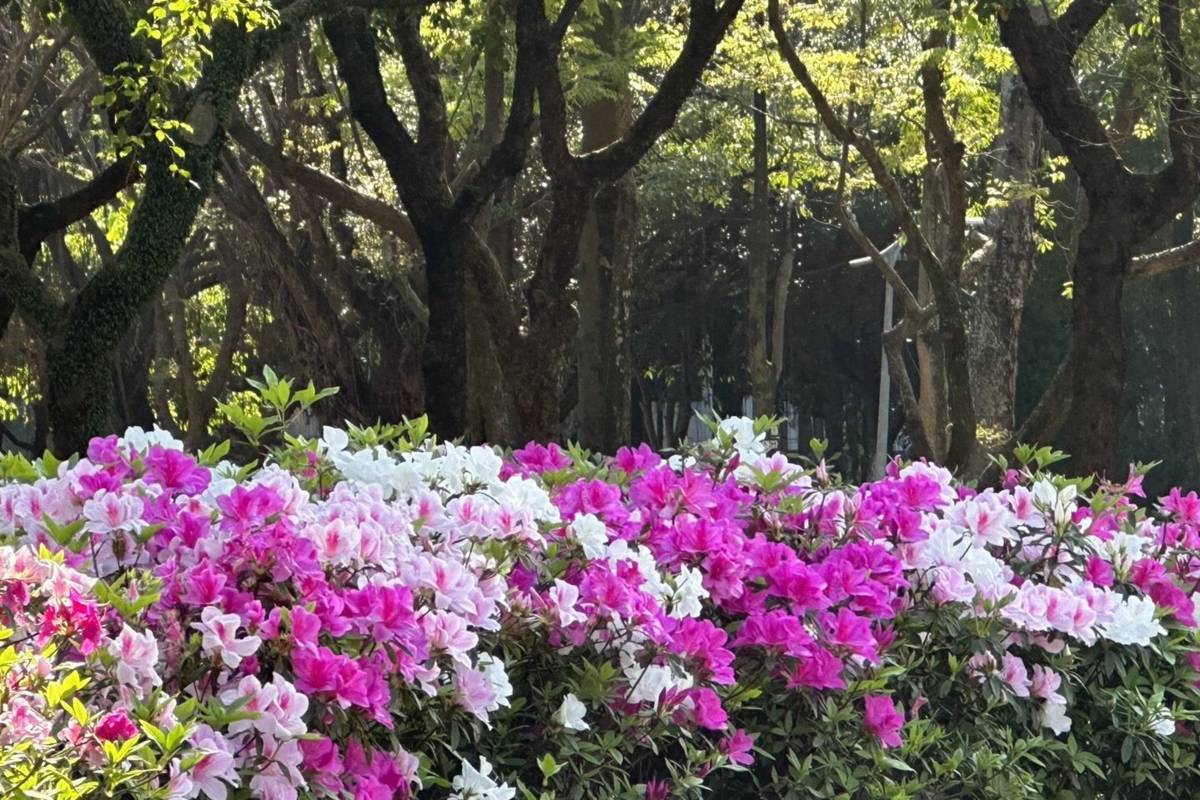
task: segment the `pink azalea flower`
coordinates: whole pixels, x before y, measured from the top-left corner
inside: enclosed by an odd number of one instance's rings
[[[864,722],[868,730],[877,737],[882,745],[887,748],[900,746],[902,742],[899,733],[904,725],[904,718],[898,707],[890,697],[875,695],[868,695],[864,698],[865,704],[865,711]]]
[[[1030,681],[1025,664],[1022,659],[1009,653],[1005,653],[1002,660],[1001,677],[1010,688],[1016,697],[1029,697],[1031,681]]]
[[[344,771],[344,764],[336,744],[327,736],[319,736],[315,739],[304,739],[299,742],[303,755],[303,765],[306,773],[310,775],[313,782],[334,795],[340,795],[343,788],[342,775]]]
[[[300,769],[304,758],[298,741],[294,739],[279,741],[269,736],[263,736],[263,759],[264,767],[256,771],[250,781],[250,786],[253,796],[262,800],[297,800],[298,790],[307,786]]]
[[[103,716],[95,728],[95,733],[98,738],[105,741],[124,741],[138,735],[138,728],[124,709],[118,709]]]
[[[161,685],[161,678],[156,671],[159,655],[158,644],[153,634],[148,630],[140,634],[125,624],[120,634],[109,643],[108,651],[117,660],[116,677],[121,684],[143,688]]]
[[[747,766],[754,762],[752,751],[754,742],[754,737],[750,735],[743,729],[735,729],[729,736],[722,739],[720,743],[720,749],[728,757],[732,763]]]
[[[692,715],[697,725],[710,730],[722,730],[727,727],[728,717],[719,697],[712,689],[704,688],[695,688],[688,691],[688,696],[694,704]]]
[[[645,788],[645,800],[668,800],[670,793],[670,784],[664,780],[655,778],[647,781]]]
[[[1041,665],[1034,665],[1032,671],[1030,691],[1033,696],[1044,700],[1053,705],[1066,705],[1066,699],[1057,691],[1061,684],[1061,675]]]
[[[1111,564],[1107,561],[1095,555],[1090,555],[1087,559],[1084,572],[1084,577],[1099,586],[1106,587],[1112,587],[1114,580],[1114,574]]]
[[[461,707],[469,713],[473,714],[485,723],[489,721],[488,709],[496,702],[497,696],[491,682],[484,673],[472,667],[461,665],[456,666],[453,680],[456,699]]]
[[[106,534],[113,531],[136,529],[142,526],[141,516],[144,508],[143,500],[133,495],[111,492],[101,491],[85,503],[83,509],[83,516],[86,521],[85,529],[98,534]]]
[[[226,738],[205,724],[199,724],[190,738],[195,754],[201,756],[188,773],[192,788],[184,797],[195,797],[202,793],[212,800],[225,800],[228,793],[227,784],[237,788],[240,784],[240,778],[235,768],[233,750]]]
[[[143,461],[146,467],[146,478],[148,482],[159,485],[174,494],[196,495],[202,493],[208,486],[211,478],[209,470],[199,466],[191,456],[177,450],[155,445],[150,448]]]

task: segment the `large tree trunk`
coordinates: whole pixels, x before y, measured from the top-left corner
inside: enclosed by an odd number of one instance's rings
[[[1180,0],[1159,0],[1157,33],[1167,84],[1167,139],[1171,160],[1155,174],[1133,173],[1119,155],[1112,135],[1086,100],[1074,74],[1073,60],[1078,48],[1109,10],[1109,3],[1076,3],[1052,21],[1030,8],[1016,6],[999,20],[1001,39],[1013,55],[1035,106],[1070,160],[1088,197],[1088,222],[1081,234],[1073,268],[1074,310],[1070,355],[1071,403],[1063,439],[1077,473],[1114,471],[1117,467],[1120,402],[1125,374],[1122,310],[1123,284],[1130,271],[1132,249],[1154,234],[1195,201],[1200,183],[1200,159],[1194,127],[1194,113],[1185,69],[1187,61]]]
[[[84,451],[90,438],[111,429],[112,396],[111,355],[131,323],[140,316],[143,308],[172,272],[209,187],[215,161],[224,141],[222,132],[188,161],[198,190],[168,171],[169,155],[165,155],[149,170],[145,191],[130,223],[129,233],[113,268],[105,267],[78,296],[63,330],[50,340],[47,351],[48,371],[48,404],[54,451],[62,456]]]
[[[568,288],[577,266],[580,244],[588,213],[592,192],[592,184],[565,176],[552,183],[552,206],[547,228],[550,233],[543,240],[533,278],[526,291],[528,314],[528,335],[522,336],[515,346],[519,351],[506,354],[506,362],[515,366],[509,371],[516,422],[517,441],[554,439],[559,436],[562,416],[560,403],[565,362],[578,328],[578,318]]]
[[[1036,252],[1034,237],[1034,200],[1024,194],[988,215],[985,226],[990,242],[974,257],[980,260],[968,267],[974,274],[973,301],[970,307],[970,355],[972,388],[978,422],[990,430],[985,436],[1010,435],[1014,427],[1016,382],[1018,367],[1018,345],[1025,294],[1033,275]],[[1023,186],[1032,186],[1041,162],[1042,123],[1018,75],[1010,74],[1001,79],[1001,132],[993,151],[999,160],[994,174],[999,180]]]
[[[1090,203],[1090,219],[1082,233],[1073,273],[1072,366],[1072,386],[1070,411],[1063,434],[1064,448],[1071,456],[1072,470],[1078,474],[1105,473],[1114,469],[1118,442],[1121,398],[1123,394],[1125,372],[1124,331],[1122,303],[1124,284],[1131,258],[1130,246],[1120,232],[1129,210],[1100,209],[1094,201]]]
[[[591,202],[581,240],[578,274],[579,331],[577,338],[577,399],[578,439],[584,447],[610,453],[629,441],[631,422],[631,357],[628,326],[632,287],[633,248],[636,240],[638,215],[636,183],[630,174],[616,182],[601,186]],[[616,94],[590,103],[582,109],[582,151],[591,152],[618,140],[627,129],[631,118],[631,99],[627,76],[620,85],[612,88]],[[608,7],[603,25],[593,36],[598,47],[615,58],[618,54],[622,8]]]
[[[766,104],[766,92],[756,89],[753,98],[752,116],[753,120],[753,188],[748,253],[748,284],[747,307],[748,335],[748,368],[755,416],[772,415],[776,412],[776,383],[774,370],[770,361],[768,324],[770,271],[770,202],[768,178],[768,150]]]
[[[464,224],[464,230],[423,233],[422,242],[426,265],[429,327],[422,355],[422,370],[425,387],[426,407],[432,431],[443,438],[452,438],[462,435],[466,427],[467,358],[464,310],[465,287],[463,277],[469,270],[462,259],[481,256],[468,251],[466,240],[474,238],[474,231]]]
[[[154,354],[154,310],[152,305],[148,305],[126,336],[115,354],[114,377],[118,392],[117,416],[120,428],[136,426],[148,429],[155,424],[156,418],[149,399],[149,367]]]

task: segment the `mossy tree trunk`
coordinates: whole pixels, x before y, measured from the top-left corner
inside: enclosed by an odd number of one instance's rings
[[[100,269],[66,306],[46,320],[48,408],[52,447],[60,456],[84,450],[90,437],[108,431],[113,409],[111,373],[112,355],[131,326],[171,276],[197,216],[209,194],[216,165],[225,144],[225,127],[233,116],[241,88],[253,72],[312,15],[329,9],[319,0],[301,0],[282,10],[278,25],[251,33],[228,21],[215,25],[208,45],[211,51],[197,84],[176,103],[177,114],[192,123],[192,131],[182,142],[182,158],[150,137],[142,152],[144,189],[131,216],[126,237],[114,260]],[[115,0],[65,0],[66,12],[95,62],[108,74],[124,63],[146,64],[149,56],[134,33],[127,7]],[[16,301],[19,310],[38,316],[38,307],[55,305],[44,286],[36,284],[36,296]],[[185,169],[189,178],[183,181],[172,165]]]

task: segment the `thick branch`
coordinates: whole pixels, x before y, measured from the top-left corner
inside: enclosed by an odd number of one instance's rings
[[[342,13],[325,21],[324,30],[336,58],[338,73],[348,90],[350,111],[379,151],[413,223],[418,229],[443,226],[442,215],[450,198],[443,164],[422,158],[416,143],[391,108],[381,74],[377,40],[365,13],[355,10]]]
[[[63,5],[68,12],[70,21],[74,23],[80,37],[92,58],[104,74],[111,75],[124,65],[143,65],[150,61],[150,53],[145,46],[146,38],[133,36],[134,26],[124,4],[106,0],[63,0]]]
[[[0,159],[0,292],[17,311],[45,334],[52,333],[61,317],[61,309],[44,284],[35,274],[26,260],[20,253],[18,245],[18,196],[15,172],[9,159]]]
[[[511,101],[503,133],[476,174],[465,180],[457,194],[451,214],[453,219],[471,221],[498,190],[502,182],[517,175],[523,167],[529,149],[534,119],[534,98],[541,76],[548,72],[556,72],[555,61],[567,25],[583,0],[569,0],[564,5],[555,26],[547,30],[540,0],[517,0],[515,13],[516,53]]]
[[[19,212],[18,234],[20,251],[27,261],[32,261],[43,241],[52,234],[84,218],[113,199],[137,179],[139,172],[131,156],[125,157],[113,163],[76,191],[52,201],[46,201],[22,207]]]
[[[1065,12],[1055,21],[1055,25],[1070,56],[1073,56],[1091,31],[1104,16],[1112,5],[1113,0],[1074,0]]]
[[[1200,238],[1189,243],[1133,258],[1130,273],[1131,277],[1149,277],[1161,275],[1182,268],[1200,265]]]
[[[1034,12],[1027,6],[1019,4],[999,20],[1001,39],[1013,56],[1030,96],[1050,131],[1059,142],[1089,195],[1096,198],[1113,191],[1114,184],[1131,184],[1132,175],[1114,146],[1094,109],[1085,100],[1072,68],[1074,51],[1069,40],[1065,41],[1059,24],[1035,20]],[[1078,0],[1077,4],[1089,5],[1089,0]],[[1084,16],[1082,10],[1075,16]],[[1109,3],[1101,2],[1106,9]]]
[[[634,167],[664,132],[672,126],[681,107],[693,90],[716,48],[743,5],[744,0],[725,0],[718,9],[713,7],[713,0],[690,0],[688,33],[680,52],[660,83],[658,89],[622,137],[606,147],[581,157],[581,165],[586,175],[595,180],[604,182],[616,180]]]
[[[414,248],[420,246],[415,230],[406,215],[391,205],[359,190],[335,177],[302,162],[276,149],[241,119],[236,119],[231,123],[229,131],[234,140],[272,172],[323,198],[335,206],[349,211],[380,226]]]
[[[420,9],[407,9],[396,13],[394,19],[393,30],[405,68],[405,72],[416,103],[418,120],[417,131],[417,143],[425,157],[439,163],[445,158],[449,139],[446,102],[441,87],[436,65],[420,36],[421,13]]]
[[[1200,155],[1200,131],[1193,117],[1194,113],[1188,89],[1186,73],[1186,50],[1184,45],[1179,0],[1159,0],[1159,33],[1164,68],[1170,87],[1168,94],[1168,141],[1172,162],[1160,171],[1153,181],[1153,193],[1144,226],[1148,232],[1159,227],[1177,213],[1180,197],[1189,199],[1196,194]]]

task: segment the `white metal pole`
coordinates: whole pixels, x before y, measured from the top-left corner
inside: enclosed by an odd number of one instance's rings
[[[881,344],[881,362],[879,384],[876,436],[870,475],[871,480],[883,478],[888,460],[889,424],[890,412],[890,371],[885,347]],[[885,334],[893,326],[894,290],[892,284],[885,280],[885,297],[882,330]],[[897,265],[901,251],[899,239],[881,253],[893,268]]]

